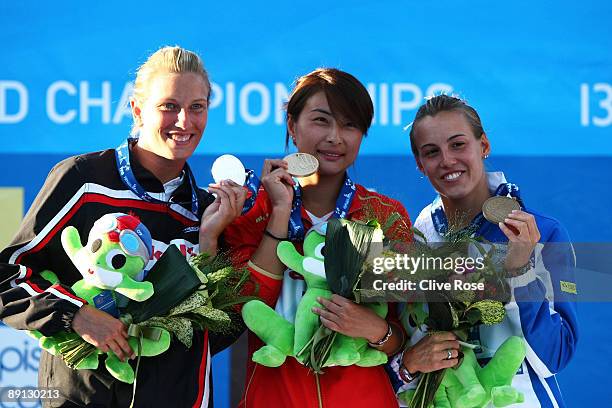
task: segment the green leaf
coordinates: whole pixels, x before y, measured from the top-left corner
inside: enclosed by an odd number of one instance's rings
[[[385,233],[390,230],[393,225],[399,220],[402,219],[402,215],[397,212],[392,212],[388,217],[382,229]]]
[[[322,370],[331,352],[332,346],[337,336],[337,332],[331,330],[322,325],[321,325],[314,334],[309,348],[305,347],[300,352],[300,354],[305,354],[309,349],[309,355],[307,355],[304,364],[312,369],[315,373],[320,374],[324,372]]]
[[[426,373],[421,375],[414,394],[409,404],[410,408],[429,408],[433,403],[436,392],[442,383],[445,373],[445,369],[444,369]]]
[[[154,289],[154,293],[152,297],[142,302],[139,302],[131,300],[127,305],[124,312],[130,314],[134,319],[134,323],[139,323],[148,319],[154,316],[162,316],[168,313],[171,308],[180,303],[194,293],[201,284],[201,282],[196,273],[175,245],[169,245],[165,252],[149,272],[145,279],[153,283]]]
[[[198,307],[206,305],[209,299],[205,291],[197,291],[190,296],[178,305],[170,310],[167,315],[170,316],[178,315],[190,312]]]
[[[221,310],[208,307],[197,308],[194,314],[191,315],[191,318],[198,321],[201,326],[213,332],[223,333],[227,333],[231,332],[232,320],[229,314]]]
[[[190,348],[192,344],[193,334],[193,328],[192,321],[185,317],[173,316],[175,317],[154,317],[141,324],[150,327],[160,327],[167,330],[171,333],[182,343],[188,348]]]
[[[362,271],[363,264],[367,256],[375,228],[367,225],[342,219],[334,219],[328,220],[325,244],[326,255],[324,261],[327,280],[331,290],[335,293],[347,298],[353,299],[353,291],[357,284]]]
[[[425,234],[418,229],[414,227],[412,227],[412,231],[415,236],[419,237],[422,241],[426,243],[427,242],[427,238],[426,238]]]
[[[492,325],[497,324],[502,322],[505,316],[505,310],[504,306],[501,302],[493,300],[483,300],[475,303],[470,306],[470,308],[475,308],[479,310],[481,314],[481,319],[484,324],[488,325]]]
[[[427,320],[428,314],[425,308],[423,303],[408,303],[406,307],[407,307],[407,311],[412,317],[417,326],[420,327],[425,324],[426,320]]]
[[[458,318],[456,312],[448,301],[446,295],[440,292],[432,292],[428,294],[428,302],[429,316],[427,320],[427,325],[432,329],[438,331],[451,331],[456,325]]]
[[[476,309],[471,309],[466,312],[465,314],[465,318],[472,326],[476,325],[480,322],[481,318],[481,315],[480,310]]]

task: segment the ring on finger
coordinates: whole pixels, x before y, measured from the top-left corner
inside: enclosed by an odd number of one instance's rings
[[[448,360],[452,359],[452,350],[450,349],[445,350],[447,351],[447,355],[445,359]]]

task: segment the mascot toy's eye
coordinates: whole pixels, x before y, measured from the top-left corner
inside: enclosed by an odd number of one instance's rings
[[[325,243],[319,243],[315,248],[314,255],[319,258],[324,258],[325,256]]]
[[[115,249],[110,251],[109,252],[106,257],[106,261],[107,265],[111,266],[116,270],[121,269],[126,263],[127,259],[125,255],[120,251]]]

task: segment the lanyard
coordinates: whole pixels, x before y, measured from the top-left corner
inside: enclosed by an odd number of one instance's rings
[[[133,141],[137,141],[137,139],[131,138],[127,138],[129,139],[115,149],[115,153],[117,169],[124,184],[136,195],[141,199],[148,202],[168,204],[170,203],[155,198],[149,195],[135,178],[130,163],[130,154],[128,144]],[[195,179],[188,165],[185,163],[185,172],[190,182],[192,197],[192,206],[191,211],[197,218],[199,210],[199,203],[197,195],[197,189]]]
[[[257,196],[260,185],[260,181],[253,170],[247,168],[246,173],[246,178],[244,186],[247,188],[250,194],[246,200],[245,200],[241,214],[245,214],[254,206]]]
[[[288,228],[288,236],[290,241],[300,241],[304,239],[305,233],[305,228],[303,224],[301,215],[302,201],[301,194],[302,196],[301,188],[297,182],[293,185],[294,191],[294,198]],[[337,197],[335,209],[331,217],[334,218],[345,218],[351,205],[356,193],[356,187],[354,183],[347,174],[338,197]]]
[[[432,204],[431,216],[434,227],[441,236],[447,235],[449,231],[448,221],[443,209],[442,202],[440,196],[438,195]],[[502,183],[497,188],[493,196],[509,196],[517,199],[522,208],[524,208],[520,195],[519,189],[517,185],[512,183]],[[480,211],[466,228],[478,235],[480,230],[486,223],[486,219]]]
[[[302,193],[300,185],[294,177],[295,183],[293,187],[294,195],[291,213],[288,228],[289,241],[300,241],[304,239],[305,233],[305,228],[303,224],[301,215],[302,199],[301,197]],[[356,192],[356,187],[354,183],[347,174],[336,202],[335,209],[331,217],[336,218],[346,218]],[[256,200],[260,185],[260,181],[253,170],[248,169],[246,175],[245,187],[249,190],[250,195],[245,202],[242,210],[242,214],[247,213],[253,206]]]

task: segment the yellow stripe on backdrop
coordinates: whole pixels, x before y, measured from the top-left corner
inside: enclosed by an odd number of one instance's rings
[[[24,189],[21,187],[5,187],[0,189],[0,249],[2,249],[8,245],[17,231],[23,218],[24,208]]]

